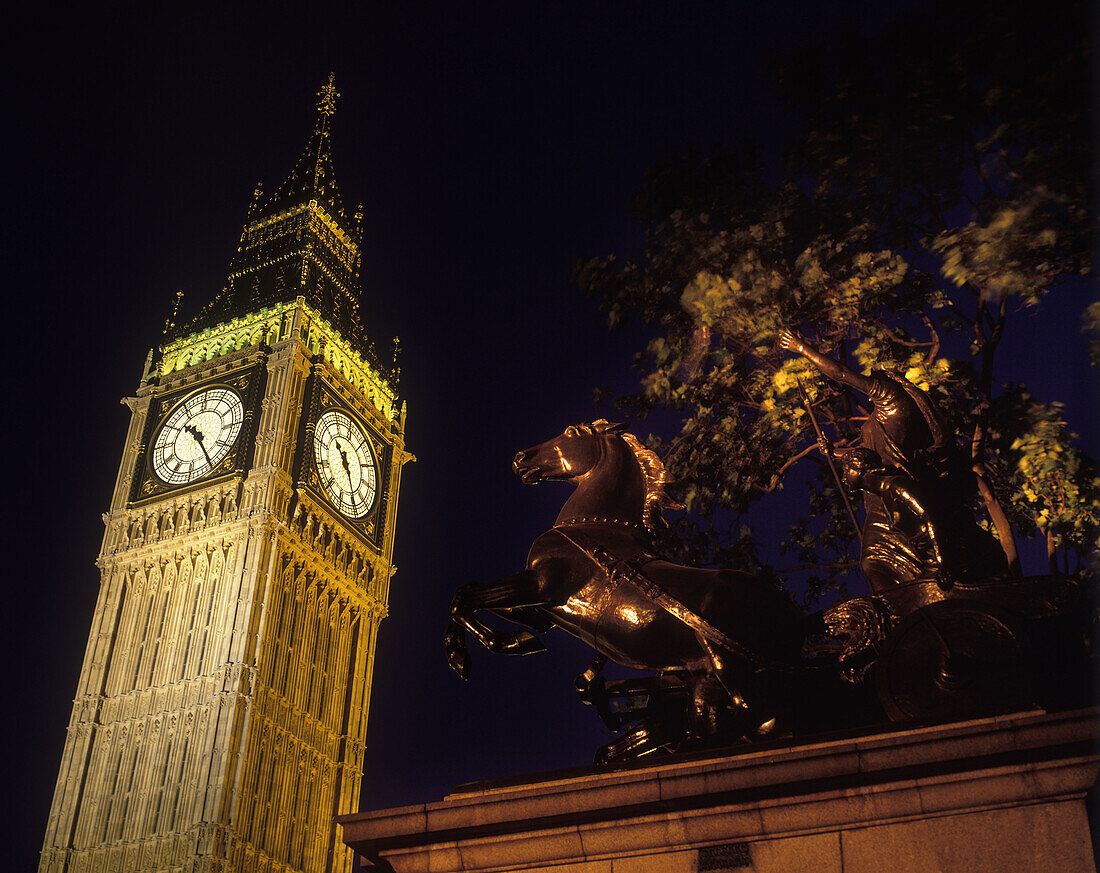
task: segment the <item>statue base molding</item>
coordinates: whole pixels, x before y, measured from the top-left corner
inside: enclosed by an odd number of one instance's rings
[[[564,771],[464,785],[440,802],[340,816],[344,842],[363,856],[364,869],[405,873],[542,870],[558,873],[620,873],[749,870],[761,873],[811,869],[820,873],[878,873],[890,869],[918,873],[1000,873],[1005,870],[1058,870],[1064,873],[1096,873],[1084,796],[1095,782],[1098,764],[1098,708],[1057,713],[1027,712],[948,724],[897,727],[790,745],[773,744]]]

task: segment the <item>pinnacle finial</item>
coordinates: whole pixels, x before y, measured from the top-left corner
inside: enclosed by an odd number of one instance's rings
[[[319,101],[317,107],[319,113],[323,116],[330,116],[334,114],[335,110],[336,99],[342,96],[335,90],[335,72],[330,72],[327,82],[318,93]]]
[[[251,218],[259,205],[263,194],[263,186],[262,182],[257,182],[253,191],[251,200],[248,208],[247,217]]]
[[[184,295],[183,290],[177,290],[175,300],[172,307],[171,313],[167,319],[164,328],[163,334],[166,338],[175,327],[179,309]]]

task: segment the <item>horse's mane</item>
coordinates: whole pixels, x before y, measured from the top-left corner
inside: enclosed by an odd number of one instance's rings
[[[634,453],[642,472],[646,490],[643,517],[644,526],[653,535],[668,525],[661,513],[662,508],[683,509],[683,505],[678,502],[665,491],[665,486],[673,480],[661,459],[654,451],[644,446],[636,436],[626,431],[624,423],[612,423],[605,419],[599,419],[589,423],[580,425],[580,429],[596,434],[609,434],[618,435]]]

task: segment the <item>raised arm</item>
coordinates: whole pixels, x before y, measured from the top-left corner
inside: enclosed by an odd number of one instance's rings
[[[800,335],[788,329],[784,329],[780,334],[778,344],[780,348],[800,354],[807,359],[828,378],[849,386],[865,394],[870,394],[875,383],[873,379],[864,376],[848,368],[839,362],[820,353],[807,344]]]

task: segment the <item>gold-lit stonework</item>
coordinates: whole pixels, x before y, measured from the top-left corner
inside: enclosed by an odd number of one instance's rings
[[[41,857],[41,873],[120,871],[299,871],[303,873],[350,871],[354,862],[332,819],[357,809],[376,635],[387,608],[401,467],[411,456],[404,449],[405,408],[396,391],[396,368],[387,372],[361,330],[356,300],[360,243],[357,225],[345,218],[332,177],[328,130],[337,94],[331,80],[320,96],[317,127],[298,166],[269,200],[253,206],[225,288],[192,322],[175,331],[173,314],[165,342],[148,363],[137,393],[125,401],[133,412],[99,554],[100,588]],[[327,489],[319,477],[313,436],[320,416],[330,409],[355,422],[375,464],[371,497]]]

